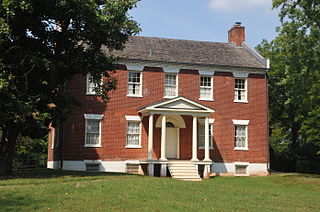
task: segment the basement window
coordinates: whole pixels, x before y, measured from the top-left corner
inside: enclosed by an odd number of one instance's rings
[[[86,164],[86,171],[89,172],[99,172],[100,171],[99,167],[100,169],[100,164],[94,163],[90,164]]]

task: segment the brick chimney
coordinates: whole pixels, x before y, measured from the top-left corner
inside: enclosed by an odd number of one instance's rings
[[[245,40],[245,27],[243,26],[241,26],[241,22],[236,22],[228,32],[228,43],[235,43],[236,46],[242,46],[242,44]]]

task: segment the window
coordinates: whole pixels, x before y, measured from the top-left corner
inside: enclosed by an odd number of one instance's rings
[[[92,95],[96,94],[94,90],[95,86],[96,88],[96,83],[95,83],[92,81],[93,79],[90,73],[87,74],[87,78],[86,82],[87,80],[86,86],[87,84],[86,90],[86,94],[88,95]]]
[[[212,77],[205,76],[201,76],[200,79],[200,100],[210,100],[214,99],[212,97]]]
[[[100,168],[100,164],[96,163],[88,163],[84,164],[86,165],[86,171],[89,172],[99,172]]]
[[[200,119],[198,120],[199,124],[199,129],[198,131],[199,135],[199,149],[204,149],[205,147],[205,121],[204,119]],[[213,149],[213,127],[214,119],[209,119],[209,148],[212,149]]]
[[[141,97],[142,96],[141,91],[141,73],[139,72],[129,72],[128,79],[128,96],[137,96]]]
[[[235,168],[235,175],[247,175],[247,166],[245,165],[236,165]]]
[[[104,115],[92,114],[87,114],[83,115],[85,116],[85,147],[101,147],[101,120],[103,116]]]
[[[234,149],[237,150],[248,150],[248,128],[249,120],[233,120],[234,126]]]
[[[140,123],[138,122],[129,121],[128,123],[127,138],[127,146],[140,146]]]
[[[247,84],[246,79],[241,79],[237,78],[235,79],[234,96],[234,101],[237,102],[247,102]]]
[[[126,148],[141,148],[141,118],[138,116],[126,116],[127,124],[127,135],[126,144]]]
[[[176,97],[178,92],[177,87],[178,89],[177,84],[177,75],[173,74],[166,74],[165,77],[165,84],[164,93],[164,97]]]

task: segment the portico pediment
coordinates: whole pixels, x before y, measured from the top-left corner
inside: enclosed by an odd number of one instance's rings
[[[215,112],[214,110],[201,104],[184,97],[180,96],[172,99],[166,100],[153,104],[146,106],[145,107],[140,109],[139,112],[144,113],[163,113],[167,112],[169,113],[190,114],[194,113],[201,114],[206,114],[210,113]]]

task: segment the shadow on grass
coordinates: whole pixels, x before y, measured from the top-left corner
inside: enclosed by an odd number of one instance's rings
[[[124,173],[120,173],[100,172],[93,172],[77,171],[57,170],[42,168],[35,168],[33,169],[15,170],[12,176],[0,177],[0,180],[5,180],[23,178],[37,179],[54,178],[67,176],[78,177],[99,176],[119,176],[128,175]]]
[[[301,173],[293,172],[284,172],[272,171],[271,174],[272,175],[280,176],[286,178],[320,178],[320,175],[316,174]]]
[[[44,204],[44,202],[39,200],[33,199],[29,198],[31,197],[21,196],[1,196],[0,199],[0,206],[1,204],[0,211],[4,212],[7,211],[16,211],[19,207],[20,209],[24,208],[29,207],[35,204]]]

